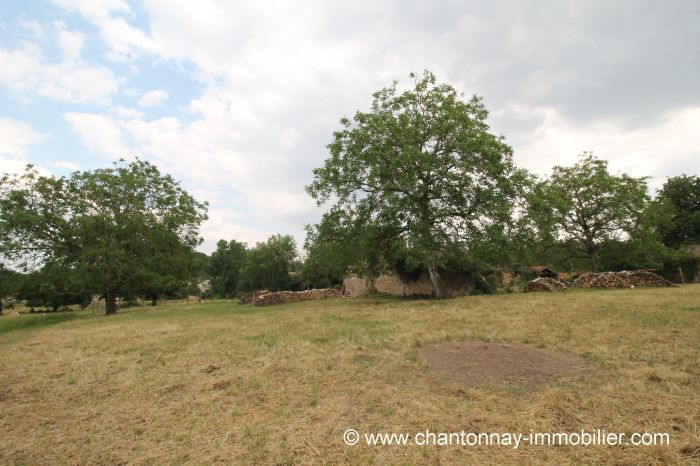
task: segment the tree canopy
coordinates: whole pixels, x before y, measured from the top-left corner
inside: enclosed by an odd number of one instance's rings
[[[625,174],[613,175],[608,172],[607,161],[595,158],[592,153],[584,152],[576,164],[570,167],[554,166],[552,176],[543,183],[541,190],[544,203],[550,206],[546,213],[550,216],[544,223],[550,229],[549,234],[563,241],[573,240],[587,256],[594,271],[599,269],[599,252],[602,244],[607,241],[635,238],[640,239],[646,235],[650,226],[646,220],[650,199],[647,193],[646,178],[634,178]]]
[[[255,247],[247,252],[245,262],[240,271],[238,289],[243,292],[264,289],[275,291],[286,289],[290,282],[289,273],[294,265],[294,261],[297,255],[295,240],[291,235],[273,235],[266,241],[257,243]]]
[[[370,112],[357,112],[352,119],[341,118],[341,129],[334,133],[332,142],[327,146],[330,154],[323,166],[314,170],[315,180],[306,189],[319,205],[331,200],[335,202],[323,218],[319,229],[325,239],[352,242],[359,261],[371,269],[381,262],[390,263],[392,255],[400,253],[410,266],[429,270],[438,297],[443,293],[438,268],[443,267],[459,252],[475,257],[482,251],[493,250],[481,246],[503,243],[510,229],[513,208],[527,177],[524,172],[514,167],[511,149],[502,138],[493,134],[486,122],[488,113],[481,99],[475,96],[466,99],[449,84],[439,84],[433,74],[427,71],[420,75],[411,74],[415,84],[412,89],[400,93],[397,81],[374,94]]]
[[[0,180],[0,253],[27,268],[39,268],[49,264],[71,274],[75,293],[101,294],[105,297],[106,313],[116,313],[116,297],[137,294],[150,294],[172,290],[191,280],[194,263],[194,249],[201,241],[197,230],[206,217],[207,204],[196,201],[170,175],[162,175],[154,165],[138,159],[129,163],[121,161],[108,168],[74,173],[67,177],[42,176],[29,165],[23,175],[4,175]]]
[[[235,240],[227,241],[223,239],[217,242],[217,249],[213,252],[209,261],[208,268],[209,275],[211,279],[212,292],[221,297],[227,297],[235,295],[239,281],[239,271],[245,262],[246,252],[246,245]]]
[[[670,211],[671,219],[660,224],[664,242],[667,246],[676,247],[686,244],[700,244],[700,177],[696,176],[681,175],[669,178],[659,191],[658,198]]]

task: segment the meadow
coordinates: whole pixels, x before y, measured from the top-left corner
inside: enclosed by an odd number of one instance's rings
[[[89,310],[62,314],[0,316],[0,464],[435,464],[698,464],[700,460],[700,284],[673,288],[618,290],[568,290],[563,292],[466,297],[439,301],[384,298],[333,299],[258,308],[229,301],[128,308],[113,316],[96,315]],[[595,374],[578,380],[552,382],[539,386],[459,386],[433,377],[420,350],[433,343],[452,340],[520,344],[578,355],[595,366]],[[617,432],[669,432],[670,446],[481,446],[347,446],[341,436],[348,427],[361,432],[483,432],[576,431],[599,428]]]

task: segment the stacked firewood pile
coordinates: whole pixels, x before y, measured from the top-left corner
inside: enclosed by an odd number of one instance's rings
[[[673,286],[670,282],[655,273],[647,271],[624,271],[620,272],[584,273],[573,282],[573,287],[586,288],[627,288],[657,286],[665,286],[663,287]]]
[[[238,304],[249,304],[253,302],[253,298],[255,297],[256,298],[262,295],[266,295],[272,293],[268,290],[258,290],[256,291],[250,292],[243,295],[242,295],[238,301]]]
[[[336,298],[341,296],[340,291],[332,289],[314,289],[310,290],[296,292],[290,291],[270,292],[266,290],[256,291],[253,303],[253,293],[249,293],[241,297],[238,304],[247,304],[252,303],[256,306],[264,306],[292,302],[330,298]]]
[[[555,291],[566,288],[565,284],[559,281],[552,278],[537,278],[528,282],[524,289],[525,292],[550,292]]]

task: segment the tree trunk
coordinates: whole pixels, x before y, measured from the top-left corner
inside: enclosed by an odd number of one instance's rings
[[[589,250],[588,253],[591,262],[592,270],[592,271],[597,273],[598,271],[598,264],[595,250]]]
[[[156,305],[157,307],[157,300],[158,302],[157,294],[154,294],[151,301],[151,306],[155,307]]]
[[[113,292],[107,292],[105,295],[105,305],[106,315],[112,315],[117,313],[117,309],[116,296]]]
[[[4,309],[4,299],[0,298],[0,316],[3,313]]]
[[[435,298],[442,299],[445,295],[444,291],[444,287],[438,269],[435,265],[431,265],[428,269],[431,281],[433,285],[435,293]]]

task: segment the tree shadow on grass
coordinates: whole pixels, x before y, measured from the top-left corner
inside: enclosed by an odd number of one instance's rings
[[[4,316],[0,316],[0,334],[2,334],[18,330],[25,330],[39,328],[56,324],[78,318],[78,315],[72,312],[64,312],[66,313],[29,315]]]

